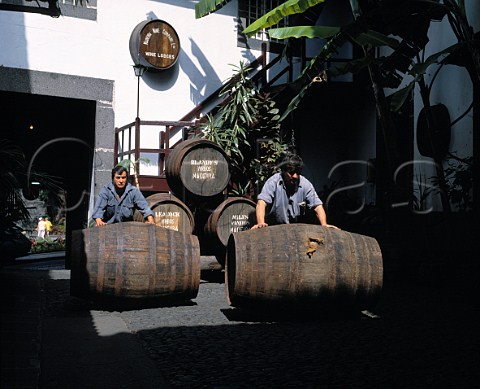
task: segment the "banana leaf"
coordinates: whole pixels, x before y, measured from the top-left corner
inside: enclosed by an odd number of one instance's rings
[[[195,5],[195,15],[196,19],[198,19],[208,15],[209,14],[216,11],[220,9],[229,2],[231,1],[229,0],[201,0],[196,4]]]
[[[410,84],[391,95],[391,98],[390,109],[395,112],[399,111],[410,94],[411,90],[413,89],[415,85],[415,81],[412,81]]]
[[[340,27],[320,26],[294,26],[296,27],[275,28],[267,30],[270,37],[275,39],[298,38],[302,37],[315,38],[323,38],[323,39],[331,37],[340,31]]]
[[[297,26],[293,27],[275,28],[267,30],[270,37],[275,39],[298,38],[302,37],[323,39],[330,38],[341,31],[341,27],[331,26]],[[396,39],[388,37],[380,33],[373,30],[369,30],[366,32],[362,33],[356,37],[350,36],[355,42],[361,45],[365,45],[368,44],[375,47],[383,46],[387,46],[394,49],[398,47],[399,43]],[[343,32],[347,32],[344,29]]]
[[[278,122],[282,122],[290,113],[296,109],[301,102],[304,96],[305,95],[312,84],[313,83],[309,83],[305,85],[304,86],[300,91],[290,102],[287,108],[281,116]]]
[[[377,62],[371,57],[364,57],[348,61],[341,65],[333,66],[327,69],[328,76],[338,76],[348,74],[350,73],[355,74],[361,70],[375,62]]]
[[[249,36],[253,36],[255,34],[259,31],[269,27],[275,25],[284,18],[290,15],[295,14],[303,13],[308,9],[318,4],[325,2],[327,0],[289,0],[270,11],[244,29],[243,33]]]
[[[395,39],[373,30],[369,30],[366,32],[362,33],[357,37],[353,37],[354,41],[359,44],[363,46],[364,45],[370,45],[374,47],[385,46],[390,47],[394,49],[398,48],[399,42]]]
[[[438,60],[443,56],[447,56],[450,54],[454,53],[464,45],[461,43],[457,43],[441,51],[431,55],[424,62],[415,64],[412,68],[410,72],[413,75],[417,75],[424,74],[429,66],[440,61]]]

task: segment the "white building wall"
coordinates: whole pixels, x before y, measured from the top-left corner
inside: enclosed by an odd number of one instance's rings
[[[262,53],[237,47],[237,0],[232,1],[219,12],[200,19],[195,19],[195,2],[187,0],[102,0],[97,2],[97,12],[96,21],[65,16],[54,18],[39,14],[5,11],[0,11],[0,65],[7,70],[0,75],[0,90],[73,98],[96,100],[98,109],[95,127],[95,157],[92,184],[96,192],[107,179],[113,161],[114,129],[132,123],[137,115],[137,79],[135,75],[129,46],[131,33],[138,24],[146,20],[161,19],[172,25],[180,39],[180,50],[177,62],[171,69],[155,72],[147,71],[140,80],[139,93],[139,117],[144,120],[178,121],[221,86],[223,82],[235,73],[231,64],[238,65],[241,60],[249,64]],[[165,127],[153,128],[142,126],[141,137],[141,147],[158,148],[159,131],[164,131]],[[142,165],[142,174],[157,174],[156,162],[152,160],[149,167]],[[21,87],[16,87],[17,81],[9,76],[19,70]],[[106,93],[98,89],[113,85],[113,89]],[[78,94],[73,84],[78,83]],[[113,96],[105,100],[104,94]]]
[[[179,35],[181,46],[178,62],[172,70],[155,73],[146,73],[140,81],[140,119],[145,120],[178,120],[220,86],[222,82],[234,73],[230,64],[238,64],[240,60],[250,62],[261,54],[237,47],[237,0],[231,1],[218,12],[201,19],[195,19],[194,8],[195,2],[186,0],[100,0],[97,6],[97,17],[95,21],[66,17],[54,18],[36,14],[0,11],[0,66],[48,73],[52,75],[52,84],[56,82],[55,74],[60,74],[112,81],[114,86],[112,105],[114,116],[111,136],[104,134],[105,139],[96,143],[95,148],[109,150],[113,147],[113,128],[132,122],[136,116],[137,80],[132,69],[133,61],[130,55],[129,46],[130,34],[137,24],[147,19],[161,19],[171,24]],[[449,66],[442,70],[432,90],[431,104],[442,102],[448,107],[451,118],[455,119],[471,103],[471,83],[464,69]],[[472,154],[472,112],[453,127],[450,150],[462,157]],[[429,34],[431,40],[427,47],[427,56],[455,42],[448,21],[432,24]],[[480,26],[480,1],[466,0],[470,24],[474,25],[474,31],[478,31]],[[373,157],[374,129],[370,119],[363,118],[367,138],[372,140],[369,149],[362,152],[358,159]],[[427,159],[415,151],[415,158],[430,177],[434,173],[420,161]],[[421,108],[420,98],[415,91],[415,119]],[[427,73],[427,79],[433,76],[434,66]]]
[[[257,57],[259,53],[248,53],[236,45],[236,29],[237,1],[232,1],[219,12],[200,19],[195,19],[194,2],[185,0],[172,1],[130,0],[100,0],[97,5],[97,21],[66,17],[54,18],[37,14],[10,12],[0,12],[0,66],[112,80],[115,84],[114,102],[115,126],[121,126],[133,121],[136,116],[137,81],[132,68],[133,63],[129,49],[130,34],[137,24],[148,19],[160,19],[170,23],[179,35],[181,47],[178,61],[174,69],[157,73],[146,73],[140,82],[140,116],[142,120],[178,120],[222,84],[234,72],[230,64],[238,64],[241,59]]]

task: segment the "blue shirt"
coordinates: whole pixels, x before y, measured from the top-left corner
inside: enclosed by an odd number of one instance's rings
[[[271,224],[286,224],[295,223],[299,216],[305,215],[305,208],[314,209],[319,205],[323,204],[310,181],[301,175],[299,178],[299,183],[295,192],[289,196],[287,192],[283,178],[281,173],[276,173],[267,180],[263,187],[261,192],[257,198],[259,200],[264,200],[267,204],[267,208],[265,218],[266,223]]]
[[[145,218],[151,215],[153,216],[153,213],[143,195],[138,188],[128,183],[126,186],[125,191],[119,200],[115,190],[115,185],[111,182],[100,190],[92,215],[92,219],[100,218],[108,224],[128,221],[132,221],[133,219],[135,209],[138,209],[142,213]]]

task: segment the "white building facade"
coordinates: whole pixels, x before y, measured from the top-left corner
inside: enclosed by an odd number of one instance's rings
[[[236,65],[241,61],[250,63],[261,55],[259,47],[239,44],[239,1],[231,1],[218,12],[200,19],[195,18],[195,1],[183,0],[90,0],[85,8],[62,3],[63,16],[56,18],[35,13],[0,11],[0,92],[7,104],[12,93],[24,96],[43,96],[74,101],[73,108],[66,115],[81,123],[83,109],[89,118],[70,131],[57,129],[53,136],[63,142],[81,143],[91,150],[80,164],[75,162],[72,167],[88,172],[86,192],[94,194],[109,180],[114,158],[115,128],[134,122],[137,115],[137,91],[138,95],[138,116],[143,120],[178,121],[222,85],[234,73],[231,64]],[[351,186],[363,182],[367,161],[376,158],[376,133],[375,106],[370,101],[352,98],[356,105],[352,111],[339,115],[331,110],[311,109],[312,126],[298,130],[302,155],[307,162],[305,172],[318,189],[326,183],[328,173],[348,159],[362,172],[354,173],[350,180]],[[177,62],[172,68],[155,72],[148,71],[138,80],[133,71],[134,60],[129,49],[132,32],[138,24],[146,20],[162,20],[170,24],[178,34],[180,46]],[[439,74],[431,93],[431,104],[441,102],[447,106],[452,119],[466,110],[473,97],[471,83],[464,69],[447,68]],[[465,158],[473,153],[473,113],[471,112],[453,127],[450,150]],[[435,52],[455,41],[447,20],[431,26],[428,52]],[[475,31],[480,29],[480,2],[468,0],[467,11]],[[143,140],[153,148],[161,129],[157,129]],[[415,162],[422,173],[428,177],[432,175],[429,163]],[[414,117],[418,116],[421,106],[419,96],[414,92]],[[375,201],[374,190],[367,185],[365,189],[366,202]],[[57,106],[43,106],[43,112],[65,109],[61,103]],[[414,161],[429,160],[420,155],[414,143]],[[54,139],[46,137],[44,142],[36,143],[37,149]],[[76,198],[71,205],[88,200]],[[430,201],[438,209],[437,200],[433,197]],[[72,186],[73,192],[86,186]],[[328,117],[326,124],[319,125],[323,118]],[[93,196],[87,196],[90,203]],[[347,77],[343,82],[351,82]]]

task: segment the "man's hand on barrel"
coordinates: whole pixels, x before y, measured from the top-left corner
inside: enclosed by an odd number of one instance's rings
[[[268,225],[265,221],[265,213],[267,205],[267,203],[266,202],[262,200],[258,200],[256,207],[256,214],[257,224],[256,224],[250,229],[256,229],[266,227],[268,227]]]
[[[334,225],[326,224],[322,226],[325,226],[323,227],[331,228],[339,230],[341,230],[340,228]]]
[[[145,223],[150,224],[155,224],[155,220],[154,220],[153,216],[149,215],[151,216],[148,216],[146,221],[145,222]]]
[[[107,224],[108,223],[106,223],[100,218],[96,218],[95,220],[97,228],[98,227],[103,226]]]

